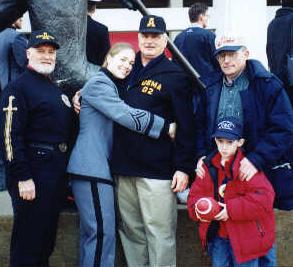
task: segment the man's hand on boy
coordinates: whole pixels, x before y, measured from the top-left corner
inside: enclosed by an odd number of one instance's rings
[[[204,178],[205,172],[204,168],[203,167],[203,160],[207,157],[205,156],[202,157],[198,160],[196,169],[195,172],[196,170],[196,175],[202,179]]]
[[[242,159],[240,163],[239,174],[239,179],[243,181],[245,180],[248,181],[255,175],[258,171],[254,165],[253,165],[246,157]]]
[[[227,221],[229,218],[228,212],[227,211],[226,204],[219,202],[218,203],[222,208],[222,209],[214,218],[215,220],[222,221]]]

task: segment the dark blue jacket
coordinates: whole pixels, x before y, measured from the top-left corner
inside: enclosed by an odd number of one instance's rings
[[[190,27],[183,31],[175,37],[174,43],[190,63],[195,69],[202,77],[207,76],[215,71],[218,71],[218,64],[214,56],[215,48],[215,34],[209,30],[198,27]]]
[[[162,136],[156,140],[150,138],[131,131],[123,127],[116,125],[114,132],[114,140],[112,158],[112,170],[113,174],[120,175],[145,177],[157,179],[171,179],[175,170],[179,170],[188,173],[192,172],[195,164],[194,159],[194,149],[195,145],[194,138],[194,120],[192,102],[192,94],[189,80],[176,64],[167,59],[163,54],[150,62],[143,68],[139,53],[136,58],[136,60],[133,71],[130,78],[130,84],[126,92],[120,95],[124,98],[126,103],[133,107],[147,110],[164,118],[169,121],[176,121],[178,125],[176,139],[174,143],[168,136]]]
[[[287,56],[290,52],[290,45],[293,46],[293,40],[290,31],[290,27],[293,27],[293,8],[285,7],[287,8],[282,8],[277,10],[275,18],[271,22],[268,27],[267,36],[267,54],[270,71],[279,77],[285,84],[286,87],[287,85],[286,64]],[[292,33],[293,35],[293,28]]]
[[[277,77],[265,70],[261,63],[255,60],[248,60],[245,71],[249,80],[249,86],[247,90],[240,92],[243,109],[244,121],[244,137],[246,141],[244,145],[245,152],[247,157],[258,169],[263,170],[268,166],[278,164],[282,158],[286,158],[286,162],[293,162],[293,112],[287,95],[280,80]],[[197,125],[201,125],[197,129],[197,146],[198,156],[206,155],[215,148],[214,143],[211,136],[215,127],[219,100],[222,86],[223,76],[220,74],[211,77],[205,81],[207,88],[205,94],[201,99],[199,108],[197,114]]]
[[[104,61],[105,56],[110,48],[110,44],[108,28],[104,25],[94,20],[89,16],[87,16],[87,26],[86,47],[86,53],[88,61],[94,64],[98,65],[102,65]]]
[[[1,111],[0,121],[2,129],[0,137],[1,143],[1,152],[5,165],[8,178],[18,181],[33,178],[31,165],[32,155],[27,151],[31,143],[40,143],[48,145],[56,145],[63,142],[69,144],[72,127],[72,119],[73,111],[69,100],[55,84],[47,77],[32,70],[27,70],[17,79],[8,85],[1,96],[1,101],[0,105]],[[13,107],[12,111],[8,111],[9,103]]]
[[[3,90],[7,85],[10,81],[14,81],[17,78],[24,72],[27,63],[26,52],[27,39],[13,28],[8,28],[0,32],[0,88]]]

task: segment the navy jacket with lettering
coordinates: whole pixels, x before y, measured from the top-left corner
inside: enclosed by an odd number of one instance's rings
[[[167,136],[163,136],[156,140],[138,134],[120,126],[116,125],[114,132],[114,144],[112,156],[112,172],[117,175],[134,176],[144,177],[158,179],[171,179],[175,170],[179,170],[190,174],[194,168],[194,142],[194,120],[192,102],[192,95],[190,81],[177,65],[167,59],[163,53],[143,67],[141,62],[140,53],[138,53],[133,71],[131,75],[129,85],[126,91],[121,94],[127,104],[137,108],[145,109],[170,121],[174,121],[178,124],[175,143]]]

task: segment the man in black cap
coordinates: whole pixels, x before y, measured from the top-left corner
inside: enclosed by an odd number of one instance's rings
[[[176,192],[183,191],[188,184],[189,174],[193,172],[194,166],[194,124],[191,86],[188,79],[178,66],[167,59],[164,53],[167,44],[166,25],[162,17],[154,16],[144,16],[141,20],[139,30],[138,39],[140,51],[137,55],[132,73],[130,77],[127,91],[122,94],[126,103],[137,108],[142,108],[161,116],[170,121],[174,121],[178,124],[176,137],[174,141],[164,137],[154,140],[132,132],[117,125],[114,134],[114,148],[112,156],[112,173],[118,176],[117,182],[118,204],[122,222],[120,230],[120,235],[126,258],[128,267],[147,266],[176,266],[176,234],[177,212]]]
[[[7,177],[7,187],[12,200],[14,216],[14,221],[11,242],[11,250],[10,261],[11,267],[39,267],[48,266],[48,259],[52,252],[54,246],[58,219],[61,203],[66,186],[65,172],[68,155],[68,142],[71,129],[71,118],[72,112],[70,102],[65,94],[51,81],[50,76],[55,67],[56,59],[56,51],[59,47],[57,40],[49,31],[36,31],[31,34],[27,50],[28,65],[26,71],[17,79],[8,85],[3,92],[1,100],[1,125],[5,126],[1,136],[2,156],[5,164]]]

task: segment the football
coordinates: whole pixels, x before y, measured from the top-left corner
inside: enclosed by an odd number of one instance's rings
[[[195,204],[195,210],[199,217],[204,220],[208,221],[212,221],[217,214],[221,211],[221,207],[215,199],[210,197],[202,197],[204,198],[200,198]]]

